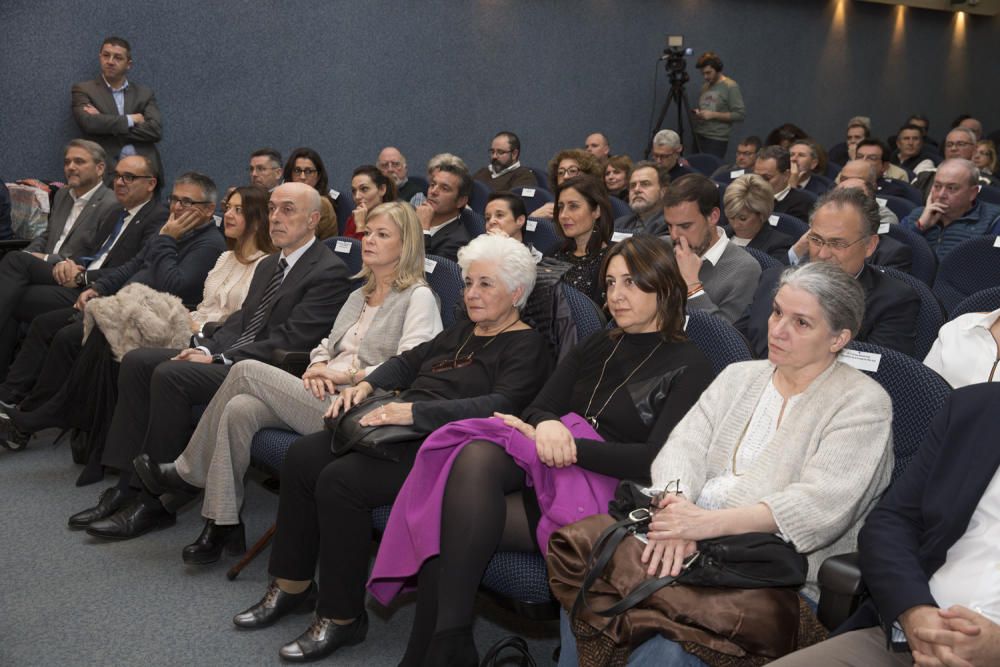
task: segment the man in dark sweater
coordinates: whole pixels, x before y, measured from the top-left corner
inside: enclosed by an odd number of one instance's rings
[[[474,179],[483,183],[493,191],[509,191],[516,188],[529,187],[535,187],[537,182],[534,174],[527,167],[521,166],[519,161],[520,151],[520,141],[516,134],[506,131],[501,131],[493,138],[489,152],[490,156],[490,163],[473,174]]]
[[[774,211],[791,215],[803,221],[808,220],[810,210],[815,198],[798,189],[792,188],[789,183],[791,174],[790,167],[791,163],[789,151],[779,146],[767,146],[759,155],[754,166],[754,173],[765,179],[771,186],[774,193]]]

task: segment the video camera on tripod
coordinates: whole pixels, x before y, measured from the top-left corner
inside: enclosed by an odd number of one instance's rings
[[[663,55],[660,59],[665,61],[665,67],[670,79],[671,84],[678,83],[683,84],[689,82],[689,76],[686,69],[687,65],[685,57],[693,55],[693,49],[689,48],[684,48],[684,39],[682,35],[668,35],[666,39],[666,47],[663,51]]]
[[[686,56],[693,55],[693,49],[684,47],[684,39],[682,35],[668,35],[666,39],[666,46],[659,60],[664,61],[670,84],[670,88],[651,134],[645,153],[647,160],[652,152],[653,138],[657,129],[661,128],[671,105],[675,106],[677,113],[677,131],[683,141],[685,125],[685,119],[691,119],[691,108],[686,95],[685,85],[690,79],[688,74]],[[699,149],[697,135],[692,135],[692,142],[696,153]]]

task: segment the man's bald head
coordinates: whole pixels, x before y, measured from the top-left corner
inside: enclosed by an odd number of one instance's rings
[[[610,153],[610,146],[607,137],[601,133],[593,133],[588,135],[585,141],[585,150],[592,155],[602,160],[607,159]]]
[[[390,146],[386,146],[379,154],[376,167],[386,176],[394,181],[397,185],[407,179],[407,163],[405,158],[397,148]]]
[[[862,180],[870,184],[874,187],[877,181],[877,170],[868,160],[861,159],[850,161],[842,168],[837,177],[838,184],[844,180],[853,178]]]
[[[314,237],[320,216],[321,201],[319,193],[312,187],[303,183],[294,182],[283,184],[275,188],[270,197],[269,208],[270,234],[275,247],[282,250],[283,255],[287,255],[302,247]]]

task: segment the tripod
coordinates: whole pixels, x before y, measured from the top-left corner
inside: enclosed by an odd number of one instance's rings
[[[650,157],[653,144],[653,136],[661,128],[670,108],[671,103],[675,104],[677,113],[677,131],[683,144],[685,113],[689,118],[692,114],[685,87],[685,83],[688,77],[686,72],[677,73],[671,72],[670,78],[671,84],[670,89],[661,109],[656,123],[650,137],[645,153],[646,160]],[[695,153],[700,152],[700,148],[697,136],[692,129],[693,148]]]

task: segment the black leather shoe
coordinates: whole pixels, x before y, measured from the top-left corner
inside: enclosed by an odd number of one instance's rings
[[[182,554],[183,562],[190,564],[208,564],[218,561],[224,548],[231,555],[239,555],[246,551],[245,530],[243,523],[232,525],[217,525],[213,520],[209,519],[195,542],[184,547]]]
[[[131,539],[142,535],[152,530],[169,526],[175,523],[175,515],[167,511],[156,499],[140,497],[134,499],[109,517],[92,523],[88,526],[86,531],[88,535],[105,539],[122,540]]]
[[[331,619],[316,616],[308,629],[294,641],[282,647],[279,651],[280,658],[293,662],[307,662],[321,659],[329,655],[339,648],[358,644],[365,640],[368,628],[368,619],[366,611],[348,625],[338,625]]]
[[[142,454],[133,459],[133,466],[144,486],[153,497],[158,497],[168,492],[173,491],[194,496],[201,492],[199,488],[187,483],[177,474],[175,463],[158,464],[154,463],[147,454]]]
[[[0,444],[10,450],[15,451],[23,450],[27,446],[32,434],[20,431],[14,424],[10,416],[3,412],[0,416]]]
[[[84,510],[73,515],[69,518],[68,523],[71,528],[82,529],[94,522],[109,517],[123,506],[130,496],[116,486],[107,489],[102,493],[96,506]]]
[[[297,594],[286,593],[279,588],[276,581],[272,581],[269,585],[264,597],[257,603],[234,617],[233,621],[236,626],[247,629],[255,629],[269,626],[285,615],[295,611],[311,611],[315,598],[315,583],[311,582],[307,590]]]

